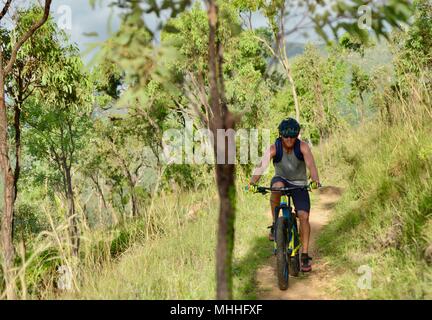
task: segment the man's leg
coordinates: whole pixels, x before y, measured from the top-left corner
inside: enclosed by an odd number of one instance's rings
[[[273,226],[275,222],[274,219],[274,215],[275,209],[279,204],[280,206],[281,194],[281,193],[276,191],[272,191],[270,199],[270,202],[271,212],[270,212],[272,224]],[[284,183],[279,181],[280,182],[276,182],[272,183],[271,187],[274,188],[282,188],[285,186]],[[269,238],[272,242],[274,240],[274,236],[272,232],[270,232],[269,237]]]
[[[272,191],[270,199],[271,211],[271,218],[274,224],[274,215],[275,209],[279,204],[280,206],[281,194],[281,193],[277,191]],[[282,188],[285,186],[283,182],[274,182],[271,187],[274,188]]]
[[[302,253],[308,253],[308,252],[310,233],[309,213],[305,211],[300,211],[299,210],[298,215],[300,222],[300,233],[302,245]]]
[[[301,268],[302,272],[308,272],[312,271],[312,269],[310,261],[311,259],[308,254],[309,241],[310,235],[310,231],[309,214],[307,211],[301,210],[299,212],[298,210],[298,215],[300,222],[300,233],[302,245],[301,262]]]
[[[308,254],[309,246],[309,242],[311,230],[309,221],[310,205],[310,199],[309,194],[307,190],[297,190],[293,192],[293,199],[294,205],[297,210],[297,215],[300,221],[300,233],[302,245],[301,262],[301,270],[304,272],[310,272],[312,269],[310,261],[311,259]]]

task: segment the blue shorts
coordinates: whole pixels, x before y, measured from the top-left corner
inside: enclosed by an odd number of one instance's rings
[[[300,189],[294,190],[291,192],[294,205],[295,208],[297,212],[302,211],[308,212],[309,214],[311,205],[310,204],[310,199],[308,190],[306,188],[304,189]],[[291,183],[286,179],[282,177],[278,176],[274,176],[271,181],[271,185],[272,187],[274,183],[279,182],[283,182],[285,188],[286,187],[295,187],[297,186]]]

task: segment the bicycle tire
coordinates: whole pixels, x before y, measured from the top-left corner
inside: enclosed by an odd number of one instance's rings
[[[289,267],[290,275],[296,277],[298,276],[301,268],[300,261],[300,248],[295,255],[289,257],[289,262],[290,266]],[[294,243],[294,247],[297,247],[300,243],[300,241],[298,231],[297,232],[293,230],[292,232],[297,233],[292,235],[295,237]],[[295,216],[293,217],[295,226],[295,230],[298,230],[298,225]]]
[[[300,257],[299,252],[297,252],[294,257],[290,257],[289,260],[289,269],[290,275],[294,277],[298,277],[300,270]]]
[[[287,290],[289,283],[289,265],[287,259],[286,246],[287,236],[287,232],[286,221],[284,217],[279,217],[277,221],[276,230],[276,241],[277,247],[276,251],[277,261],[277,271],[278,285],[280,290]]]

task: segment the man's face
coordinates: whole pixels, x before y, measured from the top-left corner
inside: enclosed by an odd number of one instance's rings
[[[283,145],[287,148],[293,148],[296,140],[298,138],[296,137],[286,137],[288,138],[282,137]]]

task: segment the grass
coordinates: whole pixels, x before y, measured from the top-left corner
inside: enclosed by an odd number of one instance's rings
[[[194,216],[186,222],[187,213],[177,215],[174,209],[158,213],[167,217],[165,232],[141,242],[136,241],[112,263],[104,263],[99,266],[88,264],[87,269],[81,270],[83,276],[78,293],[57,296],[57,298],[88,299],[214,299],[216,286],[215,281],[215,255],[217,224],[217,199],[212,190],[205,190],[198,198],[207,199],[200,208],[195,211]],[[233,282],[235,299],[255,299],[255,271],[271,254],[266,236],[267,219],[263,213],[268,209],[268,200],[258,195],[246,195],[239,189],[238,200],[239,208],[236,219],[236,234],[233,267],[234,278]],[[192,207],[185,205],[176,209]],[[190,198],[190,204],[197,202]],[[181,195],[184,200],[186,195]]]
[[[430,138],[432,134],[430,113],[423,113],[419,110],[413,110],[416,114],[394,126],[388,126],[382,123],[371,123],[352,131],[329,140],[323,148],[324,170],[324,179],[346,187],[346,192],[336,207],[334,215],[317,240],[317,244],[325,259],[335,271],[337,275],[329,286],[337,288],[338,297],[344,299],[432,299],[432,268],[425,253],[432,243],[432,143]],[[357,284],[361,275],[358,271],[361,266],[370,266],[372,273],[372,284],[370,289],[360,289]],[[337,176],[332,173],[338,171]]]
[[[428,117],[416,124],[416,136],[412,137],[412,123],[387,128],[378,122],[333,138],[320,147],[320,155],[316,157],[324,184],[342,186],[346,190],[329,224],[318,238],[318,246],[327,263],[336,271],[334,279],[329,284],[329,289],[340,298],[379,299],[432,299],[432,268],[425,253],[432,243],[432,161],[431,128],[427,125]],[[44,299],[215,299],[215,256],[218,202],[215,189],[210,187],[199,191],[160,195],[155,200],[151,211],[133,220],[128,220],[110,229],[83,230],[81,262],[75,284],[78,292],[72,293],[53,290],[59,277],[55,269],[69,257],[61,253],[66,250],[60,245],[68,242],[64,226],[56,225],[39,241],[41,245],[51,239],[52,244],[34,257],[25,271],[28,289],[22,298]],[[234,299],[257,299],[255,272],[271,256],[271,247],[266,237],[269,220],[264,214],[268,210],[268,198],[244,193],[238,188],[235,244],[233,266]],[[369,266],[372,271],[372,287],[368,291],[357,286],[360,276],[358,271],[361,266]],[[31,260],[31,249],[25,260]],[[34,244],[34,251],[40,250]]]

